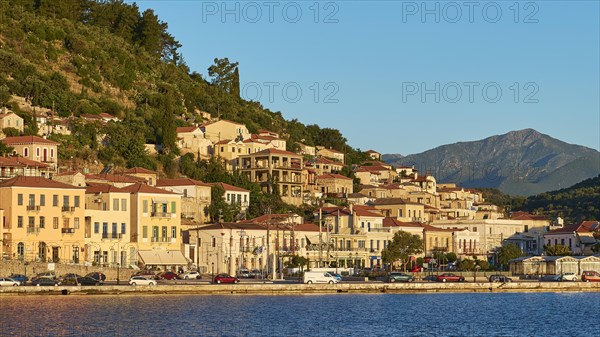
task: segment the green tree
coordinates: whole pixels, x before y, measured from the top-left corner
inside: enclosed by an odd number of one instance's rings
[[[399,231],[394,234],[393,240],[389,241],[387,248],[382,251],[382,258],[384,263],[393,263],[398,260],[402,266],[406,269],[406,264],[409,260],[410,256],[421,253],[423,250],[423,241],[421,236],[402,231]]]
[[[508,244],[503,246],[498,249],[497,254],[499,263],[504,266],[508,265],[508,262],[513,259],[523,256],[523,252],[522,251],[517,245],[510,243]]]
[[[462,259],[459,263],[458,265],[461,271],[470,271],[474,269],[476,264],[475,265],[475,261],[470,259]]]
[[[457,261],[457,256],[456,254],[452,252],[448,252],[447,254],[446,252],[445,259],[446,259],[448,263],[452,263],[456,261]]]
[[[549,256],[569,256],[571,255],[571,251],[569,247],[565,245],[559,245],[555,245],[554,246],[550,245],[545,245],[544,248],[544,252]]]
[[[232,222],[236,220],[236,218],[240,211],[239,207],[230,205],[226,202],[224,197],[225,191],[220,185],[216,184],[211,188],[211,204],[209,207],[209,213],[213,222],[223,221],[226,222]]]
[[[2,133],[3,132],[5,136],[10,137],[18,136],[20,135],[20,131],[15,128],[9,127],[2,129]]]
[[[228,58],[218,59],[220,58],[214,58],[214,64],[208,68],[208,72],[209,76],[213,78],[213,84],[220,88],[225,92],[235,95],[237,91],[237,95],[239,98],[239,74],[237,70],[238,66],[238,62],[231,63]]]
[[[7,146],[4,142],[0,142],[0,156],[5,156],[10,155],[13,153],[14,149],[13,147]]]

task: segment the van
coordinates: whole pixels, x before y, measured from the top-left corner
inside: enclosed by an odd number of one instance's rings
[[[303,283],[307,284],[318,283],[327,283],[331,284],[338,283],[338,279],[329,273],[327,272],[321,272],[306,271],[304,274],[303,279]]]

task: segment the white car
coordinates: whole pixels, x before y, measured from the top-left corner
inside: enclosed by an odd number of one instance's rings
[[[179,275],[179,278],[184,279],[201,279],[201,276],[199,272],[195,271],[189,271]]]
[[[0,286],[19,286],[20,284],[20,282],[18,281],[16,281],[10,278],[0,278]]]
[[[578,281],[577,275],[574,273],[563,273],[557,276],[557,281]]]
[[[142,276],[134,276],[129,280],[129,284],[134,286],[139,285],[143,285],[152,286],[156,285],[156,281],[154,280],[148,279]]]

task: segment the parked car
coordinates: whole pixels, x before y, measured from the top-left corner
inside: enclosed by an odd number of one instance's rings
[[[18,286],[22,283],[11,278],[0,278],[0,286]]]
[[[501,283],[511,282],[512,280],[512,279],[504,275],[498,274],[494,274],[489,277],[489,282],[503,282]]]
[[[84,276],[86,277],[83,277],[77,278],[77,285],[85,286],[88,285],[94,286],[98,286],[101,284],[100,281],[92,277]]]
[[[60,282],[54,279],[46,277],[41,277],[32,281],[31,284],[35,286],[57,286],[61,284]]]
[[[173,280],[177,278],[178,276],[179,275],[174,272],[169,271],[156,275],[155,279],[160,280]]]
[[[239,279],[228,274],[219,274],[215,276],[213,280],[213,283],[221,284],[222,283],[239,283]]]
[[[599,273],[595,271],[583,271],[581,277],[582,281],[587,282],[600,282],[600,273]]]
[[[461,276],[453,274],[454,273],[445,273],[437,276],[437,281],[440,282],[464,282],[465,280],[465,278]]]
[[[60,277],[59,281],[60,281],[62,285],[77,285],[77,279],[81,278],[83,276],[76,274],[72,273],[68,273]]]
[[[437,280],[437,275],[428,275],[422,278],[424,279],[422,280],[427,281],[431,281],[436,282]]]
[[[394,283],[395,282],[412,282],[416,279],[415,278],[414,276],[403,273],[397,272],[392,272],[386,277],[386,282]]]
[[[331,274],[327,272],[313,271],[305,271],[303,277],[303,283],[307,284],[318,283],[325,283],[334,284],[339,282],[337,278]]]
[[[86,273],[85,277],[90,277],[95,279],[100,283],[98,284],[103,284],[106,279],[106,275],[100,272],[92,272],[87,274]]]
[[[50,271],[46,272],[40,273],[31,278],[32,282],[33,281],[40,278],[45,278],[56,279],[56,275],[54,272]]]
[[[248,269],[240,269],[238,272],[237,277],[240,278],[250,278],[250,273]]]
[[[134,276],[129,280],[129,284],[133,286],[140,285],[152,286],[156,285],[156,281],[151,279],[148,279],[143,276]]]
[[[25,285],[29,279],[27,276],[20,274],[11,274],[11,275],[7,277],[10,278],[16,281],[19,281],[21,285]]]
[[[338,280],[338,284],[340,282],[342,282],[342,276],[340,274],[334,273],[329,273],[333,276]]]
[[[201,275],[199,272],[195,271],[189,271],[179,275],[179,278],[182,279],[201,279]]]
[[[577,275],[574,273],[571,272],[567,273],[562,273],[560,274],[555,277],[555,281],[578,281]]]

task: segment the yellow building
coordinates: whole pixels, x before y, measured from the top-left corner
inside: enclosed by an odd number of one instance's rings
[[[85,231],[86,261],[98,265],[106,265],[114,267],[118,264],[125,267],[135,265],[137,258],[137,245],[130,243],[131,218],[130,213],[130,194],[122,189],[108,184],[90,183],[85,192]]]
[[[7,137],[1,140],[4,144],[14,148],[13,153],[24,158],[48,164],[52,169],[56,169],[58,161],[57,143],[53,141],[36,136],[19,136],[15,137]]]
[[[204,123],[200,126],[201,131],[204,133],[204,137],[208,139],[214,143],[218,142],[222,140],[231,139],[236,139],[241,138],[242,140],[250,138],[250,133],[245,125],[226,120],[219,120],[217,121],[212,121]]]
[[[122,174],[141,179],[143,179],[146,183],[147,184],[151,186],[155,186],[158,178],[158,173],[154,171],[140,167],[134,167],[124,171]]]
[[[176,129],[177,135],[177,144],[179,148],[182,155],[187,153],[191,153],[196,156],[200,154],[200,158],[205,159],[209,158],[211,153],[210,152],[212,148],[212,143],[209,139],[205,138],[204,134],[201,129],[197,126],[191,126],[189,127],[179,127]]]
[[[189,178],[182,178],[172,179],[162,178],[157,181],[156,187],[168,191],[179,194],[181,198],[182,207],[181,208],[182,218],[194,221],[196,223],[205,223],[208,219],[208,208],[211,203],[211,185]]]
[[[4,225],[2,229],[3,249],[9,258],[29,261],[79,263],[84,262],[79,253],[84,252],[84,230],[82,224],[84,220],[84,202],[85,190],[77,187],[39,177],[18,176],[0,183],[0,206],[4,211]]]
[[[187,265],[188,262],[181,253],[181,195],[141,183],[135,183],[122,189],[130,194],[131,222],[130,241],[136,244],[141,265],[159,267],[167,269],[176,266]]]
[[[239,167],[243,173],[247,174],[250,180],[261,184],[262,190],[269,193],[278,192],[284,202],[295,205],[299,205],[303,204],[302,179],[303,159],[301,155],[286,151],[274,149],[267,149],[257,153],[241,156],[238,158]]]
[[[399,198],[381,198],[374,201],[374,207],[379,210],[381,210],[386,217],[394,217],[403,222],[425,222],[425,206],[422,204],[412,202]]]
[[[331,193],[347,195],[353,192],[353,179],[337,174],[328,173],[316,177],[316,186],[319,192],[326,194]]]
[[[213,152],[215,157],[221,159],[226,165],[227,170],[231,171],[236,168],[237,164],[237,158],[242,155],[246,154],[248,151],[246,144],[241,140],[227,139],[215,143]]]
[[[345,157],[344,153],[333,149],[329,149],[322,147],[317,147],[318,151],[317,150],[317,155],[340,161],[342,163],[344,163],[344,157]]]
[[[6,128],[13,128],[17,130],[22,133],[24,129],[24,119],[14,113],[3,108],[3,112],[0,115],[0,131]]]

